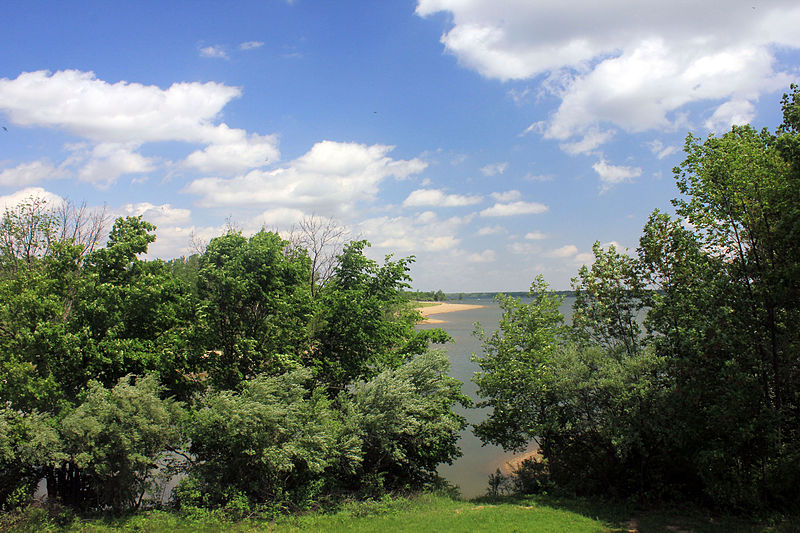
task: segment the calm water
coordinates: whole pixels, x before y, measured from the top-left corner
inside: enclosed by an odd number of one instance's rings
[[[484,308],[437,315],[431,318],[446,320],[445,324],[419,326],[424,329],[441,328],[448,332],[453,338],[454,342],[444,346],[451,364],[450,375],[463,382],[463,392],[474,400],[478,399],[476,392],[478,387],[470,380],[479,367],[471,360],[472,354],[482,354],[480,341],[472,335],[477,321],[488,334],[498,329],[501,311],[497,303],[489,299],[466,299],[452,303],[474,304],[486,306]],[[438,472],[449,481],[459,486],[464,497],[471,498],[485,494],[489,475],[495,472],[498,467],[503,468],[505,463],[515,455],[503,452],[502,448],[490,445],[482,446],[481,441],[475,437],[469,426],[462,433],[459,442],[463,455],[451,465],[442,465]],[[469,424],[476,424],[484,420],[489,409],[464,409],[457,406],[456,411],[465,416]],[[571,315],[571,306],[574,299],[570,297],[564,301],[561,310],[568,319]]]

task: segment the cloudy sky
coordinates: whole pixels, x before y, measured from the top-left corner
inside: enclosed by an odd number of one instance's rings
[[[655,208],[667,209],[675,191],[671,168],[681,161],[683,139],[688,131],[704,137],[738,122],[773,127],[779,123],[779,97],[800,74],[800,4],[795,0],[610,0],[602,3],[586,0],[431,0],[380,2],[283,1],[193,2],[32,2],[7,0],[0,5],[0,203],[9,206],[32,194],[107,207],[114,215],[142,215],[159,227],[150,255],[166,258],[189,254],[191,235],[206,240],[222,232],[228,219],[249,234],[265,227],[283,230],[308,214],[336,218],[356,236],[370,240],[372,257],[415,255],[414,287],[450,291],[525,290],[539,272],[556,288],[565,288],[595,241],[633,248],[648,214]]]

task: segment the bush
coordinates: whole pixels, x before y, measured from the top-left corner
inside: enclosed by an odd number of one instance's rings
[[[363,460],[358,471],[358,484],[370,479],[373,488],[379,493],[384,490],[417,489],[435,480],[437,466],[442,463],[450,463],[462,454],[457,445],[459,432],[466,427],[465,419],[451,410],[456,403],[467,406],[472,402],[461,393],[461,383],[447,375],[449,363],[445,354],[439,351],[430,351],[411,360],[398,369],[385,370],[368,382],[357,385],[354,389],[350,422],[363,440]]]
[[[319,390],[310,391],[305,385],[310,376],[309,370],[296,370],[279,376],[262,376],[243,382],[242,392],[222,391],[209,394],[195,413],[190,429],[191,451],[196,460],[188,478],[176,495],[180,505],[221,507],[232,505],[242,506],[242,497],[246,498],[250,507],[265,503],[285,503],[300,508],[308,507],[319,494],[323,471],[343,454],[356,453],[357,449],[349,445],[343,426],[324,393]]]
[[[153,488],[153,473],[170,448],[180,444],[179,424],[183,416],[183,409],[173,400],[159,398],[161,388],[155,376],[142,377],[126,376],[111,390],[96,382],[91,383],[82,404],[64,418],[61,425],[61,431],[69,461],[66,466],[53,472],[48,480],[48,491],[53,489],[65,502],[85,508],[90,507],[100,509],[110,508],[116,511],[132,510],[139,507],[147,491]],[[64,483],[66,470],[71,470],[78,483]]]

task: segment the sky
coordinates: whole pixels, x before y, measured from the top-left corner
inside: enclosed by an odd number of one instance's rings
[[[0,4],[0,208],[10,208],[31,195],[105,208],[113,216],[140,216],[158,226],[148,257],[172,258],[192,253],[192,241],[208,241],[231,225],[249,235],[263,228],[285,232],[305,216],[333,217],[355,238],[368,239],[372,258],[414,256],[413,288],[453,292],[526,290],[540,273],[556,289],[567,289],[580,264],[590,263],[593,242],[635,250],[642,227],[653,209],[669,210],[676,193],[672,170],[680,162],[687,132],[704,138],[744,123],[773,128],[781,122],[779,98],[800,75],[800,4],[795,0],[549,1],[527,0],[307,1],[5,1]]]

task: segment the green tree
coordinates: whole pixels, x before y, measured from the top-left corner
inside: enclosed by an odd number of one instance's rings
[[[292,367],[309,348],[308,322],[312,314],[312,300],[308,283],[310,263],[307,256],[274,233],[262,231],[247,239],[239,233],[231,233],[212,239],[199,261],[199,293],[201,301],[199,332],[199,341],[205,352],[204,357],[213,383],[220,388],[235,388],[241,381],[265,372],[277,373]]]
[[[313,367],[318,379],[328,384],[334,393],[352,382],[373,377],[383,369],[397,367],[408,357],[422,353],[428,348],[429,342],[446,342],[450,338],[441,330],[417,331],[415,325],[422,317],[412,308],[402,291],[408,287],[410,265],[414,258],[407,258],[393,261],[389,255],[382,266],[366,257],[363,252],[368,245],[367,241],[354,241],[345,246],[332,277],[319,293],[317,312],[312,327],[314,342],[307,364]]]

